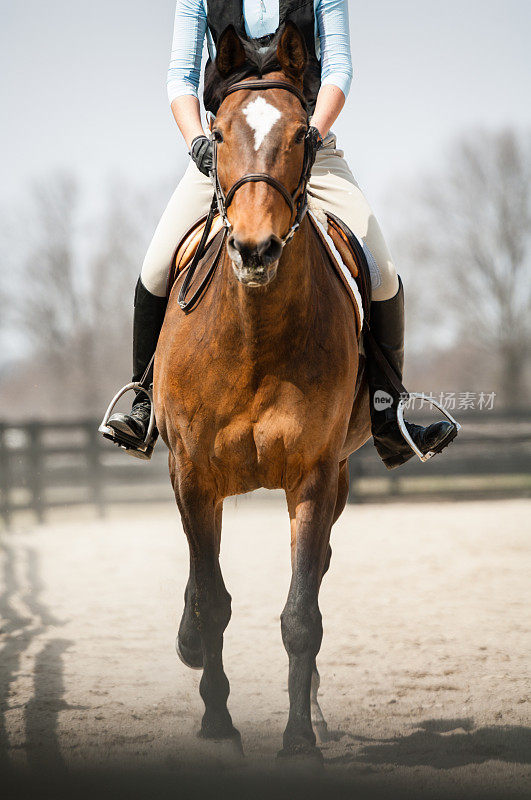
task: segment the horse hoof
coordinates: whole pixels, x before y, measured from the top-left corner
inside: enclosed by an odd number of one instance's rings
[[[300,765],[310,764],[314,766],[324,766],[324,758],[320,748],[305,741],[298,741],[285,747],[277,753],[277,758],[280,763],[291,764],[295,766]]]
[[[197,670],[203,670],[203,659],[201,651],[197,651],[187,650],[182,644],[177,636],[176,643],[176,651],[179,658],[183,664],[192,669]]]
[[[322,720],[313,722],[313,727],[317,737],[317,741],[322,744],[337,740],[337,736],[333,732],[329,731],[326,721]]]
[[[225,741],[230,740],[233,744],[235,751],[243,755],[243,749],[241,736],[238,730],[232,726],[210,724],[207,726],[203,725],[198,734],[199,738],[211,741]]]
[[[214,738],[206,735],[199,730],[197,740],[198,754],[203,763],[208,763],[212,766],[217,765],[224,768],[240,767],[245,757],[240,734],[235,730],[235,735],[225,738]]]

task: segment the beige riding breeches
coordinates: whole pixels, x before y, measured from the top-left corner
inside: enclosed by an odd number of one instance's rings
[[[365,245],[370,250],[377,268],[371,270],[373,300],[377,301],[389,299],[397,293],[399,286],[397,273],[377,220],[352,174],[344,157],[343,151],[336,149],[336,136],[331,133],[325,139],[324,146],[318,153],[312,172],[308,190],[310,208],[317,214],[321,211],[330,211],[342,220]],[[143,264],[141,274],[142,283],[151,293],[161,297],[165,295],[168,275],[174,253],[180,239],[196,220],[208,212],[213,194],[213,187],[210,179],[199,172],[195,165],[191,162],[170,200],[157,227]]]

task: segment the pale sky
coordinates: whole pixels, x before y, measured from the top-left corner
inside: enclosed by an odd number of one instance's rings
[[[180,176],[188,156],[170,114],[165,91],[175,0],[0,0],[0,56],[1,160],[0,207],[22,196],[30,180],[58,167],[75,170],[83,177],[94,200],[110,176],[123,174],[141,187]],[[335,128],[355,175],[377,209],[389,188],[430,166],[453,136],[471,127],[530,126],[531,0],[356,0],[349,0],[355,78],[347,107]]]

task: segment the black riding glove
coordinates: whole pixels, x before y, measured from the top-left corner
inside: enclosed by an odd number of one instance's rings
[[[201,173],[208,177],[213,168],[213,143],[204,135],[197,136],[193,141],[192,140],[190,154],[192,159]]]
[[[317,152],[322,148],[323,144],[323,140],[319,131],[315,126],[310,126],[307,133],[307,137],[309,141],[309,160],[310,162],[309,167],[310,171],[314,163],[316,158]]]

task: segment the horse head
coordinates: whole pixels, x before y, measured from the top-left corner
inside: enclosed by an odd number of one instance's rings
[[[305,196],[306,135],[308,130],[308,118],[302,95],[303,76],[307,65],[307,53],[303,37],[296,25],[288,22],[280,32],[273,45],[276,49],[276,69],[268,71],[267,80],[275,85],[246,89],[245,84],[257,78],[255,73],[234,85],[234,78],[238,79],[238,72],[248,60],[249,44],[241,41],[232,25],[225,30],[218,41],[216,64],[218,71],[228,82],[228,89],[216,117],[212,133],[215,144],[216,180],[225,205],[226,223],[230,229],[227,239],[227,249],[237,279],[247,287],[265,286],[275,278],[283,248],[300,222],[298,211]],[[293,87],[294,91],[287,91],[281,85]]]

